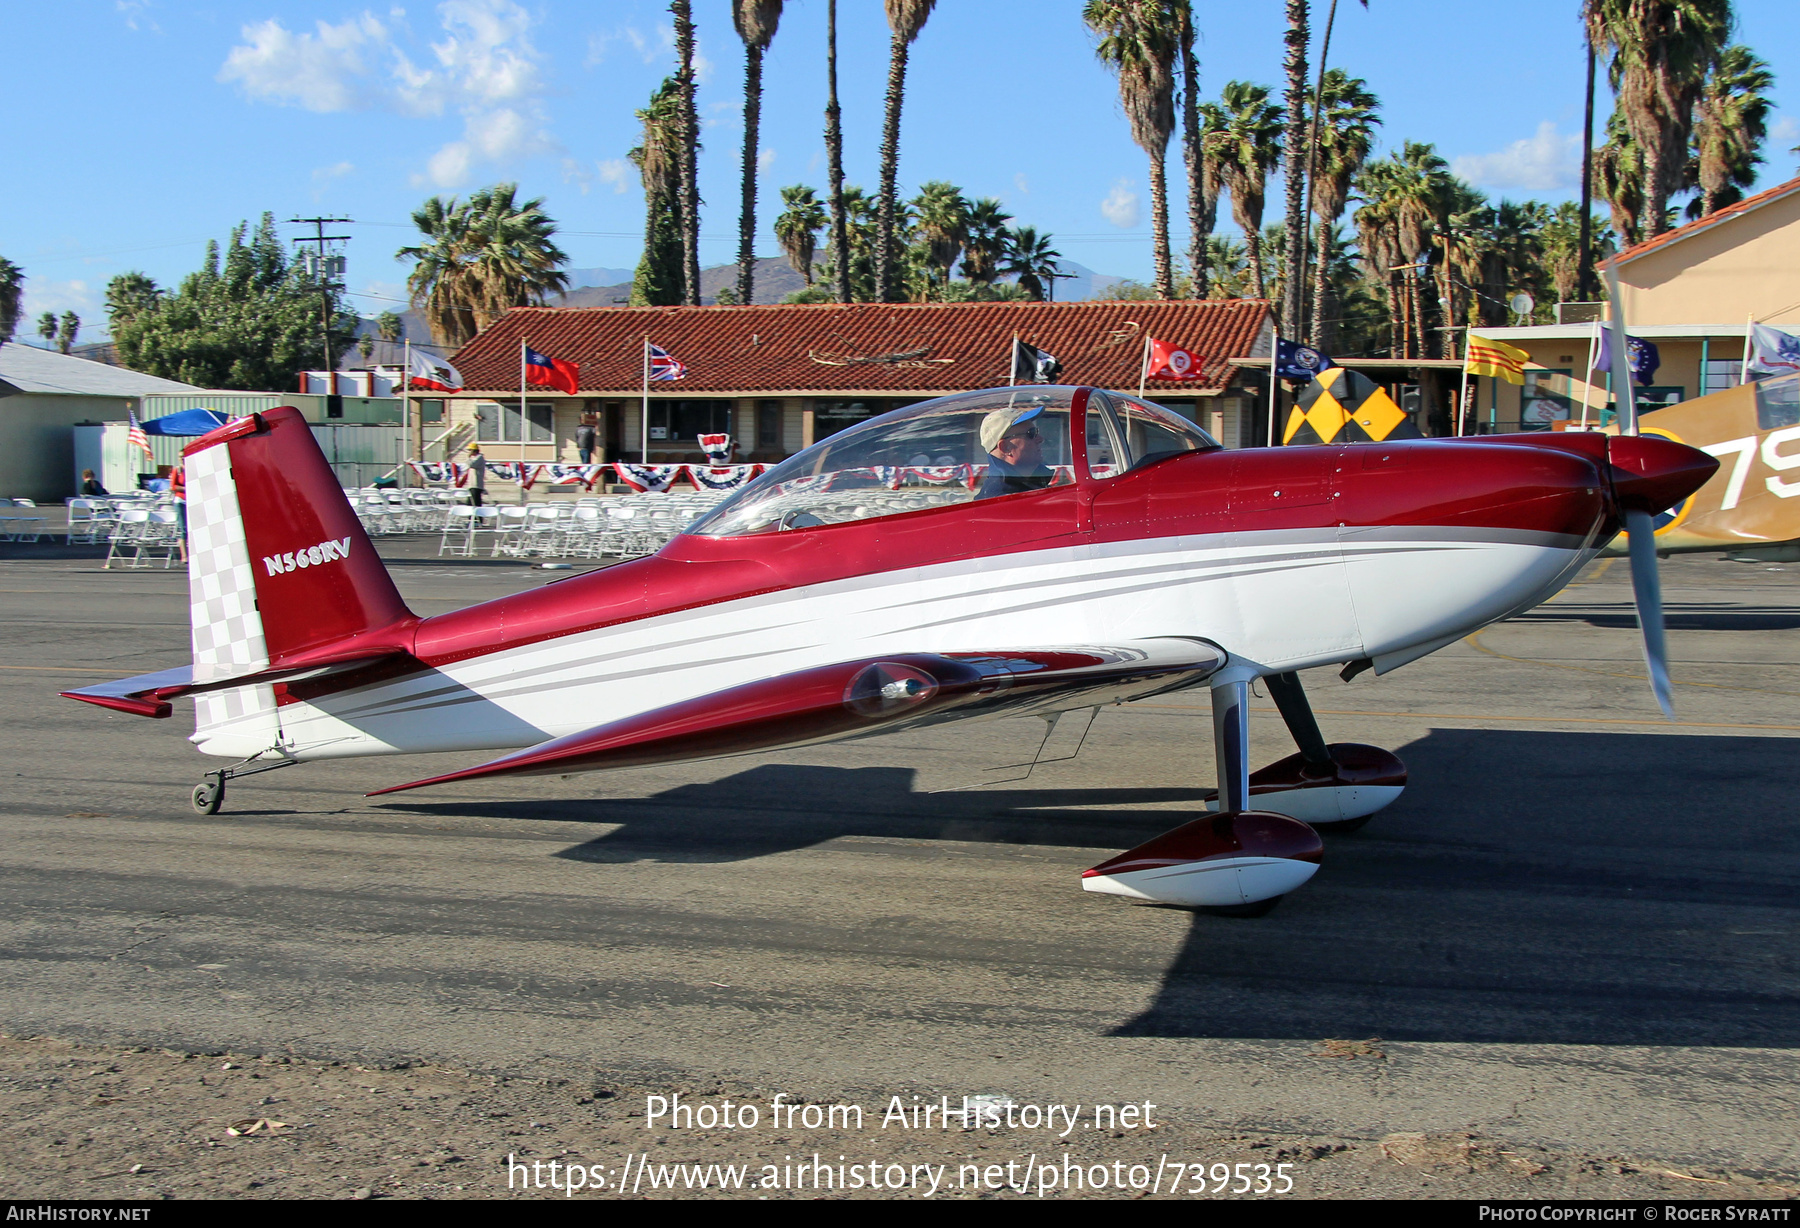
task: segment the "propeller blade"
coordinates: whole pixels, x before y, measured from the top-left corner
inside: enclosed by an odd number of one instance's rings
[[[1652,516],[1648,511],[1627,509],[1625,513],[1631,571],[1636,611],[1642,635],[1646,665],[1655,696],[1664,714],[1672,720],[1674,716],[1658,565]]]

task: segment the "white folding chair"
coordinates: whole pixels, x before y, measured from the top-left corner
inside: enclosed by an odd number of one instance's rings
[[[452,506],[447,509],[441,537],[439,555],[449,554],[466,557],[472,553],[476,520],[474,507],[464,506]]]

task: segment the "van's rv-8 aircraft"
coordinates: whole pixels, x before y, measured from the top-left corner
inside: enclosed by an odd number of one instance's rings
[[[1086,871],[1086,890],[1253,915],[1314,875],[1321,857],[1320,829],[1358,825],[1401,793],[1407,771],[1387,749],[1324,742],[1296,672],[1330,664],[1385,673],[1548,598],[1626,526],[1651,673],[1666,680],[1649,518],[1681,503],[1715,472],[1715,459],[1666,438],[1570,433],[1226,451],[1188,420],[1134,397],[1088,387],[1038,386],[967,392],[905,407],[839,433],[793,456],[703,516],[658,553],[450,613],[421,619],[407,609],[297,410],[284,407],[233,421],[187,447],[193,664],[64,694],[140,716],[167,717],[177,696],[195,699],[199,750],[240,760],[195,788],[196,809],[216,813],[228,779],[276,767],[350,756],[505,750],[490,762],[394,789],[511,775],[572,773],[787,748],[961,719],[1065,712],[1201,686],[1210,688],[1218,778],[1216,810]],[[1248,746],[1248,688],[1260,677],[1275,698],[1299,751],[1252,773]]]

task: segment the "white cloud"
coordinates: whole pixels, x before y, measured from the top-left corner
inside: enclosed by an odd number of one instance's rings
[[[135,31],[146,30],[155,33],[161,33],[160,27],[146,12],[151,6],[150,0],[115,0],[115,8],[122,16],[128,29]]]
[[[757,170],[759,175],[767,172],[777,159],[777,151],[772,148],[765,147],[759,151],[757,159]]]
[[[26,280],[22,303],[22,313],[15,336],[19,338],[36,338],[37,317],[47,311],[60,315],[72,310],[83,320],[82,335],[77,340],[93,340],[91,333],[104,330],[106,323],[102,302],[88,282],[78,279],[59,281],[33,277]]]
[[[1556,191],[1578,186],[1580,179],[1580,135],[1560,136],[1553,121],[1543,121],[1533,137],[1516,141],[1498,153],[1460,156],[1452,160],[1452,172],[1478,186],[1494,190],[1518,189],[1536,191]]]
[[[354,164],[348,161],[341,161],[330,166],[315,168],[311,174],[313,185],[312,197],[315,201],[320,200],[332,182],[353,173],[355,169]]]
[[[316,112],[342,111],[368,105],[369,53],[379,53],[390,41],[386,28],[368,12],[337,25],[320,20],[315,34],[290,32],[274,18],[243,28],[242,35],[248,43],[232,48],[219,74],[220,81],[238,81],[249,97],[259,101],[297,105]]]
[[[1101,203],[1100,210],[1110,223],[1120,228],[1129,229],[1136,227],[1140,219],[1140,198],[1133,189],[1131,180],[1121,179],[1116,181],[1108,195]]]
[[[1771,145],[1783,147],[1778,152],[1788,152],[1788,143],[1800,140],[1800,121],[1791,116],[1782,115],[1778,117],[1769,129]]]
[[[1027,177],[1023,172],[1014,174],[1014,185],[1016,190],[1022,194],[1030,194],[1031,191]]]
[[[602,181],[612,186],[614,194],[626,194],[637,180],[635,168],[625,159],[610,159],[601,161],[598,165],[599,175]]]
[[[315,33],[289,31],[275,18],[242,28],[245,43],[230,50],[218,78],[239,83],[250,99],[322,112],[377,108],[419,118],[459,112],[464,118],[464,133],[429,157],[426,175],[414,180],[451,188],[465,183],[479,163],[503,163],[557,149],[545,126],[540,55],[530,39],[532,16],[513,0],[446,0],[436,8],[444,37],[423,51],[402,46],[403,11],[392,11],[393,28],[366,11],[337,25],[319,20]]]

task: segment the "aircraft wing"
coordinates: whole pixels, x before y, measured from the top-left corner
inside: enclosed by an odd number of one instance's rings
[[[1106,645],[872,657],[815,668],[734,687],[532,746],[470,769],[375,791],[374,795],[487,776],[557,774],[717,757],[864,736],[957,719],[1055,712],[1144,697],[1201,682],[1226,664],[1226,652],[1205,640],[1169,637]]]

